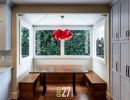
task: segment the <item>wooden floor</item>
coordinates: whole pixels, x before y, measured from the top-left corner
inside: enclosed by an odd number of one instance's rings
[[[41,94],[42,90],[42,86],[39,85],[37,89],[36,96],[33,98],[20,98],[17,100],[93,100],[89,94],[87,87],[85,85],[77,84],[76,85],[77,96],[73,96],[72,93],[72,84],[47,84],[47,91],[45,96],[42,96]],[[69,96],[70,97],[58,97],[56,96],[57,88],[61,88],[62,87],[70,87],[71,89]],[[109,98],[108,100],[110,100]]]

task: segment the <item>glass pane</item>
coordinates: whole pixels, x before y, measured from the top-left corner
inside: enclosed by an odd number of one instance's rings
[[[24,27],[22,27],[21,34],[21,41],[22,45],[21,43],[22,47],[21,45],[22,51],[22,57],[24,58],[28,56],[29,56],[29,29],[28,29]]]
[[[35,54],[38,55],[60,55],[60,41],[55,40],[52,36],[52,35],[54,31],[55,30],[36,30],[35,33]]]
[[[90,31],[88,30],[71,30],[72,34],[73,32],[73,36],[70,40],[66,40],[65,43],[65,55],[90,55]]]
[[[104,26],[101,26],[103,27],[98,27],[100,28],[96,29],[95,33],[96,31],[95,37],[96,35],[96,56],[101,57],[99,58],[104,58]]]

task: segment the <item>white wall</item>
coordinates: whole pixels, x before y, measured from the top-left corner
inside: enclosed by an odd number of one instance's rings
[[[105,61],[103,61],[95,57],[95,55],[93,55],[93,59],[92,64],[93,68],[92,66],[93,71],[97,74],[106,82],[107,82],[108,88],[108,93],[109,91],[109,23],[108,25],[109,21],[109,17],[107,16],[105,20],[105,25],[107,28],[105,31],[105,51],[104,49],[105,53]],[[99,22],[95,25],[94,26],[95,28],[98,24],[102,23],[103,20]]]
[[[17,52],[16,50],[17,54],[17,61],[16,59],[17,64],[15,68],[14,66],[13,77],[13,87],[12,85],[13,89],[12,87],[11,99],[17,99],[19,94],[18,83],[18,82],[24,78],[24,76],[26,76],[29,72],[30,71],[33,69],[33,64],[32,60],[33,56],[33,51],[32,53],[33,49],[33,43],[32,39],[33,41],[33,36],[31,34],[33,34],[33,30],[32,26],[28,24],[26,20],[24,18],[20,17],[21,18],[17,18],[17,26],[18,24],[17,29],[17,44],[16,48],[17,46]],[[21,46],[20,42],[20,38],[19,34],[20,30],[19,27],[20,25],[25,26],[30,30],[30,36],[31,36],[30,39],[30,44],[29,46],[30,52],[29,56],[23,59],[21,55],[20,54],[20,44]]]
[[[20,17],[20,24],[18,25],[23,26],[27,28],[28,28],[30,33],[29,34],[29,38],[30,36],[29,41],[29,56],[25,58],[22,58],[21,52],[19,49],[19,54],[17,60],[19,57],[19,61],[16,62],[18,63],[17,70],[17,81],[22,80],[20,79],[24,79],[22,78],[27,75],[29,71],[31,71],[33,69],[33,65],[31,64],[33,64],[32,60],[33,54],[33,38],[32,33],[33,35],[33,30],[32,26],[28,24],[26,20],[22,17]],[[21,45],[21,43],[18,44]]]

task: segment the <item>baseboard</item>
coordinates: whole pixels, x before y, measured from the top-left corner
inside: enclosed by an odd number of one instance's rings
[[[16,100],[17,100],[19,96],[19,91],[14,91],[16,92],[12,92],[10,96],[9,100],[13,100],[11,99]]]
[[[111,94],[108,92],[106,92],[106,97],[107,95],[108,100],[113,100]]]

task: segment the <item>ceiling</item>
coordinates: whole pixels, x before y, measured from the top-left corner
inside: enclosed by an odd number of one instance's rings
[[[110,3],[111,0],[11,0],[16,4],[106,4]]]
[[[104,14],[64,14],[60,13],[62,14],[25,14],[21,17],[25,20],[32,25],[36,26],[43,25],[94,25],[99,21],[104,18]],[[64,18],[61,18],[61,16],[64,16]]]

